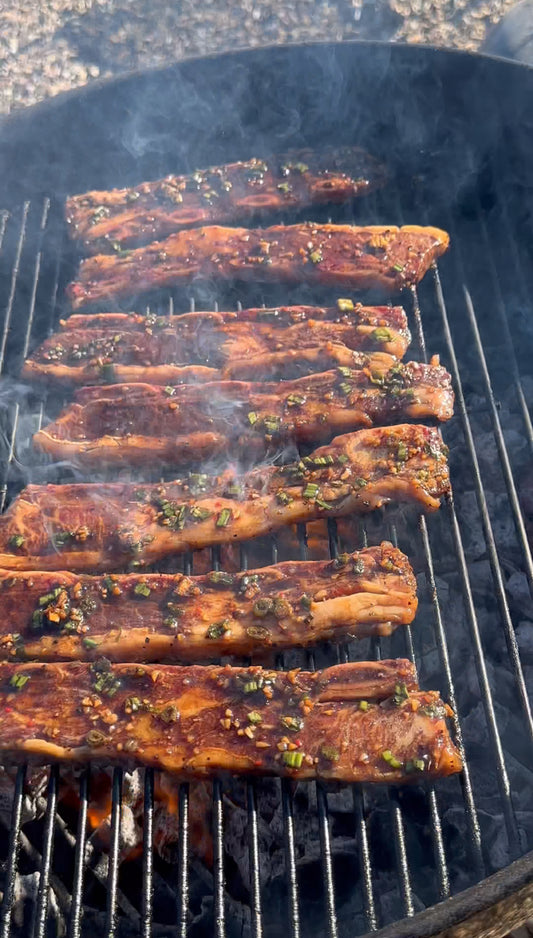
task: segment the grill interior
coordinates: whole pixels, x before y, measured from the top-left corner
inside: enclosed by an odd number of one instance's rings
[[[120,862],[123,771],[113,771],[109,852],[98,857],[88,846],[87,816],[91,801],[91,773],[81,774],[77,811],[62,803],[58,769],[49,770],[44,819],[23,824],[25,767],[16,773],[10,823],[0,843],[3,897],[0,935],[143,935],[275,936],[283,929],[293,936],[422,935],[434,930],[428,920],[405,921],[525,856],[529,877],[533,870],[533,812],[529,801],[533,775],[533,723],[529,699],[533,679],[532,602],[533,569],[528,512],[533,510],[533,429],[529,408],[533,396],[531,270],[527,249],[528,215],[521,177],[508,178],[508,154],[496,149],[480,165],[478,152],[465,148],[460,161],[440,169],[438,191],[421,175],[395,164],[388,189],[354,208],[335,211],[330,220],[363,223],[430,223],[450,230],[453,248],[416,291],[403,296],[414,338],[408,357],[425,360],[437,353],[454,378],[457,414],[442,430],[448,444],[455,493],[434,516],[420,517],[398,510],[374,515],[359,525],[359,543],[341,544],[335,523],[328,523],[329,555],[389,538],[408,554],[417,575],[420,605],[415,623],[388,638],[294,653],[278,661],[279,666],[319,667],[355,658],[407,656],[417,664],[421,687],[439,689],[456,712],[455,735],[466,765],[462,776],[397,790],[367,786],[335,787],[275,780],[215,780],[210,791],[213,863],[199,859],[191,815],[195,792],[189,784],[175,784],[179,818],[174,863],[164,862],[153,850],[155,772],[144,772],[144,839],[140,858]],[[72,469],[39,463],[31,451],[30,436],[60,408],[61,399],[22,386],[16,379],[25,354],[53,330],[64,311],[62,292],[76,261],[64,238],[60,198],[55,194],[26,201],[1,217],[0,307],[5,311],[0,341],[2,426],[0,506],[3,510],[24,483],[73,480]],[[331,292],[231,287],[215,296],[209,284],[198,284],[192,293],[156,298],[151,308],[159,312],[298,302],[322,302]],[[286,559],[285,548],[273,538],[263,547],[265,563]],[[302,525],[294,558],[308,557],[307,533]],[[194,573],[195,557],[177,558],[173,568]],[[25,904],[20,901],[21,885],[38,872]],[[167,165],[155,156],[148,176],[155,177]],[[241,546],[241,567],[249,566],[249,545]],[[212,566],[219,569],[220,553],[212,551]],[[468,181],[458,192],[455,173]],[[328,215],[313,211],[312,218],[325,221]],[[117,169],[112,183],[123,182]]]

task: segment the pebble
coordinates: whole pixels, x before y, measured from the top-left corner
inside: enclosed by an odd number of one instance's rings
[[[490,28],[516,0],[294,0],[280,4],[277,0],[189,0],[173,5],[164,0],[51,0],[22,4],[17,0],[1,0],[0,7],[0,114],[30,105],[61,92],[130,70],[162,65],[186,57],[253,46],[310,40],[381,39],[423,43],[473,50],[478,49]]]

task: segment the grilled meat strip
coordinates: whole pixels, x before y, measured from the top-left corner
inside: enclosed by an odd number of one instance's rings
[[[112,385],[107,388],[85,388],[76,393],[76,402],[68,405],[56,421],[33,436],[35,448],[58,459],[66,459],[83,466],[118,465],[152,465],[156,459],[179,467],[222,453],[259,456],[289,440],[301,443],[315,443],[326,440],[336,433],[408,419],[421,420],[428,418],[447,420],[453,415],[453,394],[449,373],[437,364],[401,363],[388,355],[368,356],[368,367],[356,370],[345,367],[283,383],[218,382],[197,386],[164,387],[145,385]]]
[[[333,561],[287,562],[234,575],[223,570],[192,577],[176,574],[118,574],[95,577],[64,572],[0,573],[0,659],[83,660],[103,655],[116,661],[203,660],[228,655],[252,655],[325,641],[389,634],[398,626],[412,623],[417,607],[416,581],[406,556],[386,541],[380,546],[341,556]]]
[[[214,226],[179,232],[162,241],[118,255],[96,255],[81,262],[77,279],[66,288],[74,310],[93,305],[108,307],[111,299],[121,300],[148,291],[166,289],[187,284],[197,278],[295,284],[300,282],[363,290],[377,288],[389,295],[420,281],[433,261],[448,248],[449,234],[437,228],[414,226],[377,226],[359,227],[347,225],[317,224],[311,222],[295,225],[253,229]]]
[[[66,202],[66,217],[71,236],[81,242],[87,253],[106,253],[161,239],[178,230],[209,224],[239,222],[265,212],[285,212],[320,204],[343,203],[381,187],[385,178],[384,168],[366,152],[353,146],[319,151],[305,150],[272,157],[266,161],[256,158],[179,176],[171,175],[157,181],[144,182],[134,188],[94,191],[68,198]]]
[[[342,435],[297,462],[281,466],[265,465],[239,476],[231,470],[214,477],[196,473],[178,481],[140,486],[132,483],[80,484],[29,486],[20,493],[0,521],[0,569],[107,571],[132,564],[150,564],[185,550],[249,539],[290,524],[372,510],[392,501],[414,503],[427,510],[438,510],[441,496],[450,490],[447,451],[436,429],[419,425],[400,425]]]
[[[434,691],[418,691],[413,664],[404,660],[342,664],[317,672],[279,672],[255,667],[241,668],[202,666],[112,664],[105,657],[94,663],[0,663],[0,755],[4,764],[12,761],[85,763],[102,761],[127,766],[152,766],[181,777],[213,776],[223,770],[243,774],[283,775],[300,779],[320,778],[348,782],[402,782],[408,779],[445,776],[461,770],[461,758],[449,735],[446,719],[452,712]]]
[[[64,331],[48,338],[24,364],[23,376],[30,379],[49,380],[70,385],[98,384],[111,380],[169,385],[175,383],[215,380],[219,377],[236,379],[289,378],[338,365],[356,367],[361,358],[351,350],[380,351],[402,358],[411,340],[405,312],[401,307],[365,307],[343,298],[332,308],[298,306],[275,309],[250,309],[237,312],[204,312],[162,317],[128,314],[76,315],[63,322]]]

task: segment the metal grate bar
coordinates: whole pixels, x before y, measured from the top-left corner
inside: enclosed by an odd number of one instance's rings
[[[42,860],[36,903],[36,908],[33,932],[34,938],[44,938],[46,929],[49,898],[50,874],[52,860],[54,828],[59,777],[57,766],[53,766],[50,771],[47,795],[47,804],[45,817]]]
[[[178,934],[181,938],[185,938],[187,931],[188,901],[189,893],[188,866],[189,838],[189,783],[182,783],[179,787],[179,802],[178,862],[177,879],[178,901]]]
[[[452,493],[447,500],[447,509],[462,586],[465,606],[474,652],[474,656],[486,719],[497,771],[496,773],[503,804],[503,811],[512,855],[519,855],[519,840],[517,824],[512,803],[510,785],[497,724],[492,696],[481,640],[479,625],[474,602],[466,558]],[[427,354],[424,333],[416,290],[412,290],[414,300],[413,309],[418,334],[425,361],[427,361]]]
[[[525,564],[525,571],[531,587],[533,583],[533,559],[520,506],[517,488],[514,478],[491,382],[486,359],[480,337],[478,324],[470,292],[465,288],[465,302],[469,320],[473,330],[476,347],[480,361],[482,374],[493,425],[493,429],[511,506],[514,521]],[[523,396],[523,388],[520,392]]]
[[[288,909],[290,925],[290,933],[293,938],[300,938],[300,921],[298,891],[295,850],[295,839],[291,782],[287,779],[282,779],[281,788],[283,819],[283,826],[286,866],[286,875],[288,882]]]
[[[153,825],[154,803],[154,769],[146,769],[144,775],[143,835],[142,871],[143,875],[142,888],[141,917],[141,938],[151,938],[152,930],[153,890]]]
[[[431,829],[434,852],[437,870],[439,899],[443,900],[450,895],[450,885],[443,839],[441,819],[439,813],[435,788],[432,785],[427,794],[429,803],[431,822]]]
[[[8,853],[6,862],[4,891],[0,924],[0,938],[9,938],[15,893],[18,855],[20,846],[20,839],[25,779],[26,781],[26,766],[22,765],[18,768],[15,781],[12,806]]]
[[[510,785],[494,709],[494,704],[482,647],[480,631],[472,591],[466,558],[453,498],[452,491],[447,501],[447,509],[462,586],[466,613],[473,645],[476,668],[497,772],[497,778],[503,804],[503,811],[508,835],[511,854],[516,857],[519,853],[519,839],[517,823],[512,803]],[[411,292],[417,336],[424,361],[428,360],[424,331],[417,291],[414,287]],[[450,336],[449,351],[458,373],[454,347]],[[435,265],[435,283],[440,287],[437,270]],[[444,299],[441,288],[440,293],[444,305]]]
[[[524,713],[530,737],[533,743],[533,719],[523,673],[518,646],[508,604],[503,576],[498,557],[496,544],[481,476],[470,420],[467,412],[459,369],[454,347],[443,293],[438,271],[434,270],[437,299],[440,310],[455,383],[456,399],[471,462],[475,487],[492,574],[496,589],[502,622],[518,693],[518,697]]]
[[[509,367],[530,447],[533,452],[533,425],[522,385],[522,378],[518,366],[513,338],[506,312],[492,246],[488,233],[483,213],[478,199],[477,206],[478,225],[482,236],[484,251],[490,262],[486,268],[491,281],[494,300],[494,306],[502,332],[502,344],[505,350],[506,358],[506,365]],[[515,270],[521,283],[524,297],[527,297],[526,287],[521,274],[520,262],[515,258]],[[509,242],[514,244],[514,238],[510,234]]]
[[[110,834],[109,865],[107,887],[107,902],[105,932],[106,938],[114,938],[116,933],[117,915],[117,892],[120,856],[120,840],[123,770],[116,767],[113,772],[112,787],[112,804]]]
[[[225,938],[225,911],[224,894],[225,884],[223,838],[223,815],[222,788],[220,780],[216,779],[213,782],[213,839],[214,861],[214,935],[218,938]]]
[[[337,938],[338,932],[335,903],[335,894],[334,885],[328,810],[326,793],[321,783],[317,783],[316,788],[320,839],[323,876],[327,923],[329,938]]]
[[[81,931],[83,888],[87,816],[89,798],[90,778],[89,770],[83,772],[80,779],[79,798],[80,802],[78,816],[78,821],[75,848],[74,871],[71,907],[67,934],[68,938],[79,938]]]
[[[394,844],[396,856],[396,861],[399,872],[400,889],[404,913],[405,916],[410,917],[414,915],[414,908],[408,861],[405,840],[405,835],[401,810],[400,806],[397,799],[397,793],[394,789],[389,789],[389,795],[393,829],[394,831]]]
[[[257,796],[255,783],[251,781],[246,784],[247,796],[248,828],[249,844],[250,878],[250,904],[252,933],[255,938],[261,938],[263,933],[260,882],[260,865],[257,810]]]
[[[431,833],[438,880],[438,890],[440,898],[445,898],[451,893],[442,833],[442,826],[433,784],[427,791],[431,821]],[[407,625],[402,631],[407,650],[407,657],[416,665],[416,660],[411,625]],[[401,848],[399,858],[399,866],[402,871],[402,879],[409,883],[409,869],[404,873]],[[391,540],[396,548],[398,546],[398,538],[396,526],[391,524]],[[405,894],[410,897],[410,888],[404,885]]]
[[[358,854],[359,866],[362,884],[363,902],[363,908],[366,927],[368,931],[375,931],[378,927],[378,923],[375,905],[373,885],[371,860],[365,816],[365,798],[364,789],[359,786],[354,786],[353,791],[354,807],[358,848]]]
[[[425,516],[421,514],[419,522],[424,549],[429,587],[434,611],[435,629],[441,665],[445,677],[446,687],[446,696],[450,703],[454,714],[453,719],[455,738],[463,763],[461,778],[469,835],[469,846],[471,854],[471,860],[479,880],[485,873],[481,845],[481,833],[473,793],[469,766],[465,751],[461,726],[458,716],[458,708],[452,675],[443,617],[435,579],[433,559]]]
[[[25,202],[22,208],[20,227],[15,256],[13,264],[10,285],[6,305],[4,309],[4,321],[2,333],[0,340],[0,374],[4,369],[6,344],[12,316],[15,295],[18,278],[23,247],[26,236],[27,221],[30,208],[30,202]],[[3,225],[2,235],[4,234],[5,224]]]

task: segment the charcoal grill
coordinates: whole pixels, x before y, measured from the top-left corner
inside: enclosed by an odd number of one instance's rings
[[[212,57],[94,85],[4,120],[1,136],[0,306],[4,312],[0,343],[2,419],[0,508],[4,508],[24,482],[70,480],[72,473],[34,462],[28,437],[61,402],[22,387],[17,379],[23,357],[54,327],[64,310],[63,289],[77,260],[65,239],[60,209],[65,193],[116,185],[295,146],[358,142],[386,161],[391,177],[387,190],[354,207],[335,210],[332,221],[431,223],[451,230],[452,249],[417,290],[403,297],[414,333],[413,358],[438,353],[452,373],[457,397],[456,417],[442,432],[449,445],[455,493],[438,514],[424,519],[393,511],[361,523],[359,546],[388,536],[409,554],[418,575],[420,606],[416,624],[387,639],[293,655],[290,661],[313,667],[357,657],[406,655],[417,663],[421,686],[438,688],[456,711],[455,735],[466,761],[462,777],[400,790],[354,786],[351,790],[259,780],[245,784],[239,806],[245,847],[239,868],[226,837],[235,811],[233,782],[218,780],[212,784],[213,865],[195,861],[189,817],[190,786],[176,783],[179,826],[176,864],[165,866],[153,852],[154,772],[144,774],[144,835],[141,859],[120,863],[122,770],[113,772],[109,853],[98,883],[86,855],[90,772],[80,775],[78,812],[66,816],[59,803],[59,771],[51,767],[43,820],[22,825],[25,767],[16,773],[10,823],[0,840],[2,903],[0,935],[134,935],[299,936],[411,938],[433,935],[474,916],[474,934],[482,933],[482,914],[495,903],[517,896],[508,924],[525,917],[533,874],[533,723],[528,696],[533,685],[532,599],[533,571],[528,514],[533,430],[529,407],[533,398],[532,237],[533,173],[531,169],[533,70],[493,59],[416,47],[349,43],[285,47]],[[208,283],[157,301],[157,311],[267,304],[323,300],[321,291],[229,287],[215,295]],[[35,871],[37,886],[21,923],[17,909],[21,879]],[[329,550],[333,556],[340,548],[335,524],[329,524]],[[306,530],[300,528],[298,556],[307,556]],[[275,537],[266,562],[279,559]],[[179,569],[194,570],[193,555]],[[158,884],[166,882],[165,903]],[[246,544],[240,559],[249,564]]]

